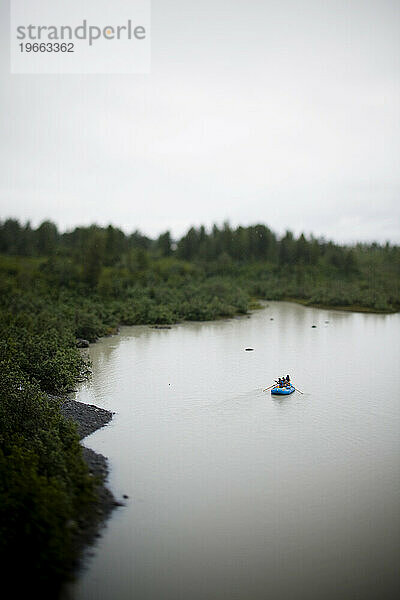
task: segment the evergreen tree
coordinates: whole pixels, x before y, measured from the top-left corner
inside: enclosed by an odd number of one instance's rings
[[[185,260],[191,260],[198,255],[199,245],[199,238],[197,232],[195,228],[191,227],[185,236],[178,242],[177,253],[179,257]]]
[[[172,241],[171,236],[169,231],[168,231],[163,234],[160,235],[156,243],[156,247],[162,256],[170,256],[172,253]]]
[[[280,240],[279,245],[279,265],[289,265],[294,263],[295,257],[295,241],[293,235],[290,231],[287,231],[284,237]]]
[[[96,288],[97,284],[98,284],[102,268],[104,252],[104,241],[100,234],[96,233],[92,235],[92,236],[87,247],[84,257],[83,266],[83,280],[91,289]]]
[[[44,221],[38,228],[35,233],[36,243],[37,250],[39,255],[48,256],[55,252],[57,243],[59,238],[57,228],[52,222],[48,221]]]
[[[119,229],[115,228],[111,225],[109,225],[106,230],[105,243],[105,264],[109,266],[115,265],[120,259],[125,250],[126,244],[126,238],[124,233]]]
[[[0,225],[0,252],[10,254],[18,254],[18,250],[19,242],[21,234],[21,227],[18,221],[14,219],[8,219]]]

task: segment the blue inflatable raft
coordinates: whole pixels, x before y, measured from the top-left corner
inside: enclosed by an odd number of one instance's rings
[[[294,392],[295,390],[294,386],[292,385],[291,385],[287,387],[280,387],[277,385],[278,386],[274,386],[271,390],[271,394],[274,395],[288,395]]]

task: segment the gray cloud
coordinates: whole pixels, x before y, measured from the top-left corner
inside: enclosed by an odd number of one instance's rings
[[[91,222],[113,223],[127,230],[139,228],[152,236],[170,227],[177,236],[192,224],[230,221],[233,225],[264,222],[277,231],[309,232],[342,241],[372,240],[400,242],[399,185],[399,6],[397,2],[372,0],[321,3],[316,1],[225,1],[152,3],[152,75],[34,76],[10,75],[7,54],[7,16],[2,6],[2,60],[0,188],[1,217],[13,216],[36,223],[49,217],[63,228]]]

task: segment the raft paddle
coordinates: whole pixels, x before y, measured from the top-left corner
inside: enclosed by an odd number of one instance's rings
[[[276,383],[273,384],[262,391],[264,392],[270,389],[276,385]]]
[[[295,389],[295,390],[302,394],[305,394],[303,392],[296,388]]]

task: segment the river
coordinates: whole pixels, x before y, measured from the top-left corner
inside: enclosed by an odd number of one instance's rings
[[[85,439],[86,445],[110,458],[109,485],[118,499],[127,496],[126,505],[115,510],[86,564],[86,568],[69,593],[72,600],[264,600],[393,598],[399,593],[400,535],[400,315],[367,314],[308,308],[293,303],[271,302],[250,316],[215,322],[178,324],[164,330],[146,326],[122,327],[119,335],[103,339],[90,348],[94,378],[78,392],[76,399],[117,412],[111,424]],[[263,391],[277,376],[290,374],[299,391],[285,398],[275,398]]]

